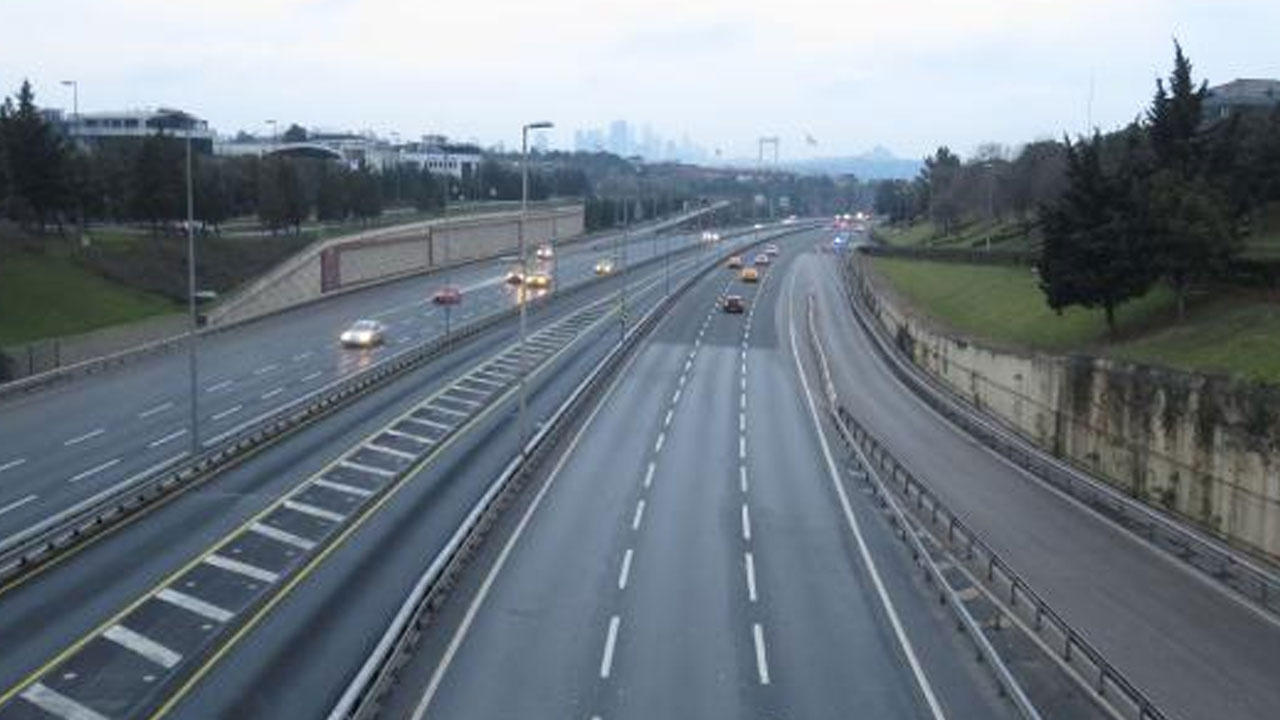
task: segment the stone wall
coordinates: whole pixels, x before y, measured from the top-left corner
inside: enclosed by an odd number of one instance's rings
[[[1280,387],[1093,357],[1011,352],[959,337],[914,314],[877,279],[860,280],[859,292],[882,326],[915,363],[973,405],[993,415],[1053,455],[1065,459],[1150,504],[1191,521],[1230,542],[1274,558],[1280,556]]]

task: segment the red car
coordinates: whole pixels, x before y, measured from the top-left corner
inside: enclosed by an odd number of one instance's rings
[[[462,299],[462,293],[459,288],[452,286],[445,286],[436,291],[432,299],[435,304],[440,305],[456,305],[460,303]]]

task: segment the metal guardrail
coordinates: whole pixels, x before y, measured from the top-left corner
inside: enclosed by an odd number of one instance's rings
[[[1040,717],[1008,669],[928,555],[915,534],[910,532],[903,513],[885,487],[885,479],[907,503],[914,505],[914,513],[935,529],[945,527],[945,540],[967,565],[977,568],[986,584],[1000,592],[1012,612],[1021,612],[1039,637],[1057,650],[1060,660],[1087,683],[1099,700],[1123,716],[1141,720],[1165,720],[1166,716],[1142,691],[1132,684],[1093,647],[1086,639],[1063,620],[1005,561],[962,521],[922,482],[916,478],[839,402],[813,318],[813,305],[810,297],[808,317],[810,340],[819,361],[831,417],[847,447],[855,451],[890,507],[904,536],[913,539],[913,556],[924,558],[927,569],[962,623],[1021,714],[1026,718]]]
[[[219,469],[317,420],[438,357],[457,345],[518,314],[518,307],[487,316],[455,329],[448,337],[438,337],[384,358],[359,373],[333,382],[248,421],[219,436],[216,444],[198,455],[170,466],[155,468],[126,479],[0,541],[0,581],[10,580],[158,501],[189,488]],[[568,298],[615,277],[624,276],[671,258],[699,251],[700,245],[693,244],[666,255],[654,256],[625,268],[616,276],[594,277],[529,302],[535,311],[559,299]]]
[[[1040,720],[1041,716],[965,604],[945,577],[918,535],[912,531],[903,511],[888,491],[878,472],[860,446],[852,427],[859,428],[841,405],[830,372],[827,357],[816,329],[813,300],[811,295],[807,303],[807,322],[810,345],[818,362],[827,410],[842,440],[848,449],[855,454],[878,495],[891,512],[890,521],[897,528],[900,539],[909,546],[913,560],[924,570],[925,581],[938,589],[940,601],[947,605],[956,617],[959,627],[974,645],[979,660],[984,661],[994,676],[999,691],[1009,698],[1018,714],[1026,720]]]
[[[642,317],[557,409],[490,485],[419,579],[381,638],[328,716],[328,720],[367,720],[378,715],[382,698],[396,682],[396,673],[413,654],[425,626],[447,590],[503,511],[524,487],[524,481],[546,461],[559,442],[605,389],[636,347],[687,291],[703,277],[716,269],[729,254],[722,253],[687,279]],[[810,225],[796,225],[760,238],[748,247],[809,229]]]
[[[847,297],[856,318],[894,374],[938,413],[1022,469],[1175,557],[1272,615],[1280,616],[1280,573],[1221,541],[1164,514],[1147,504],[1047,453],[1011,429],[973,407],[904,357],[866,305],[872,291],[850,262],[841,268]]]

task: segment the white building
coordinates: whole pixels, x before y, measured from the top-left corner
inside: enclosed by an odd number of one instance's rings
[[[409,143],[399,146],[399,162],[413,164],[434,174],[447,174],[458,179],[472,178],[476,176],[482,159],[482,152],[478,146],[466,143],[450,143],[446,137],[441,135],[425,135],[420,142]]]
[[[179,139],[191,138],[195,149],[202,152],[211,152],[214,134],[206,121],[180,110],[168,108],[158,108],[153,110],[134,110],[118,112],[98,112],[75,114],[62,114],[57,119],[66,135],[88,147],[94,147],[113,140],[130,139],[139,139],[159,133]]]

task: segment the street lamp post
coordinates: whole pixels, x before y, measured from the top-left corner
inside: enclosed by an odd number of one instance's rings
[[[78,146],[80,133],[80,120],[78,106],[78,80],[62,80],[61,84],[72,88],[73,95],[72,134],[74,138],[73,142]],[[80,233],[79,242],[84,243],[86,226],[81,198],[81,193],[76,191],[76,212]]]
[[[192,172],[192,150],[191,135],[192,127],[187,127],[185,147],[186,153],[185,171],[186,177],[188,297],[189,322],[187,346],[188,350],[189,395],[191,434],[190,452],[193,457],[199,454],[198,377],[196,346],[198,327],[198,319],[196,305],[196,287],[194,227],[194,200]]]
[[[519,335],[520,357],[518,422],[520,438],[520,451],[522,455],[528,438],[527,401],[527,385],[528,363],[526,340],[527,332],[527,305],[529,300],[527,283],[522,288],[519,317]],[[518,224],[518,242],[520,261],[521,279],[528,280],[528,267],[525,228],[527,217],[528,189],[528,132],[532,129],[546,129],[554,126],[547,120],[522,125],[521,166],[522,184],[520,220]]]
[[[272,140],[271,151],[274,151],[278,142],[277,137],[277,129],[278,127],[276,119],[268,119],[264,122],[272,127]]]

